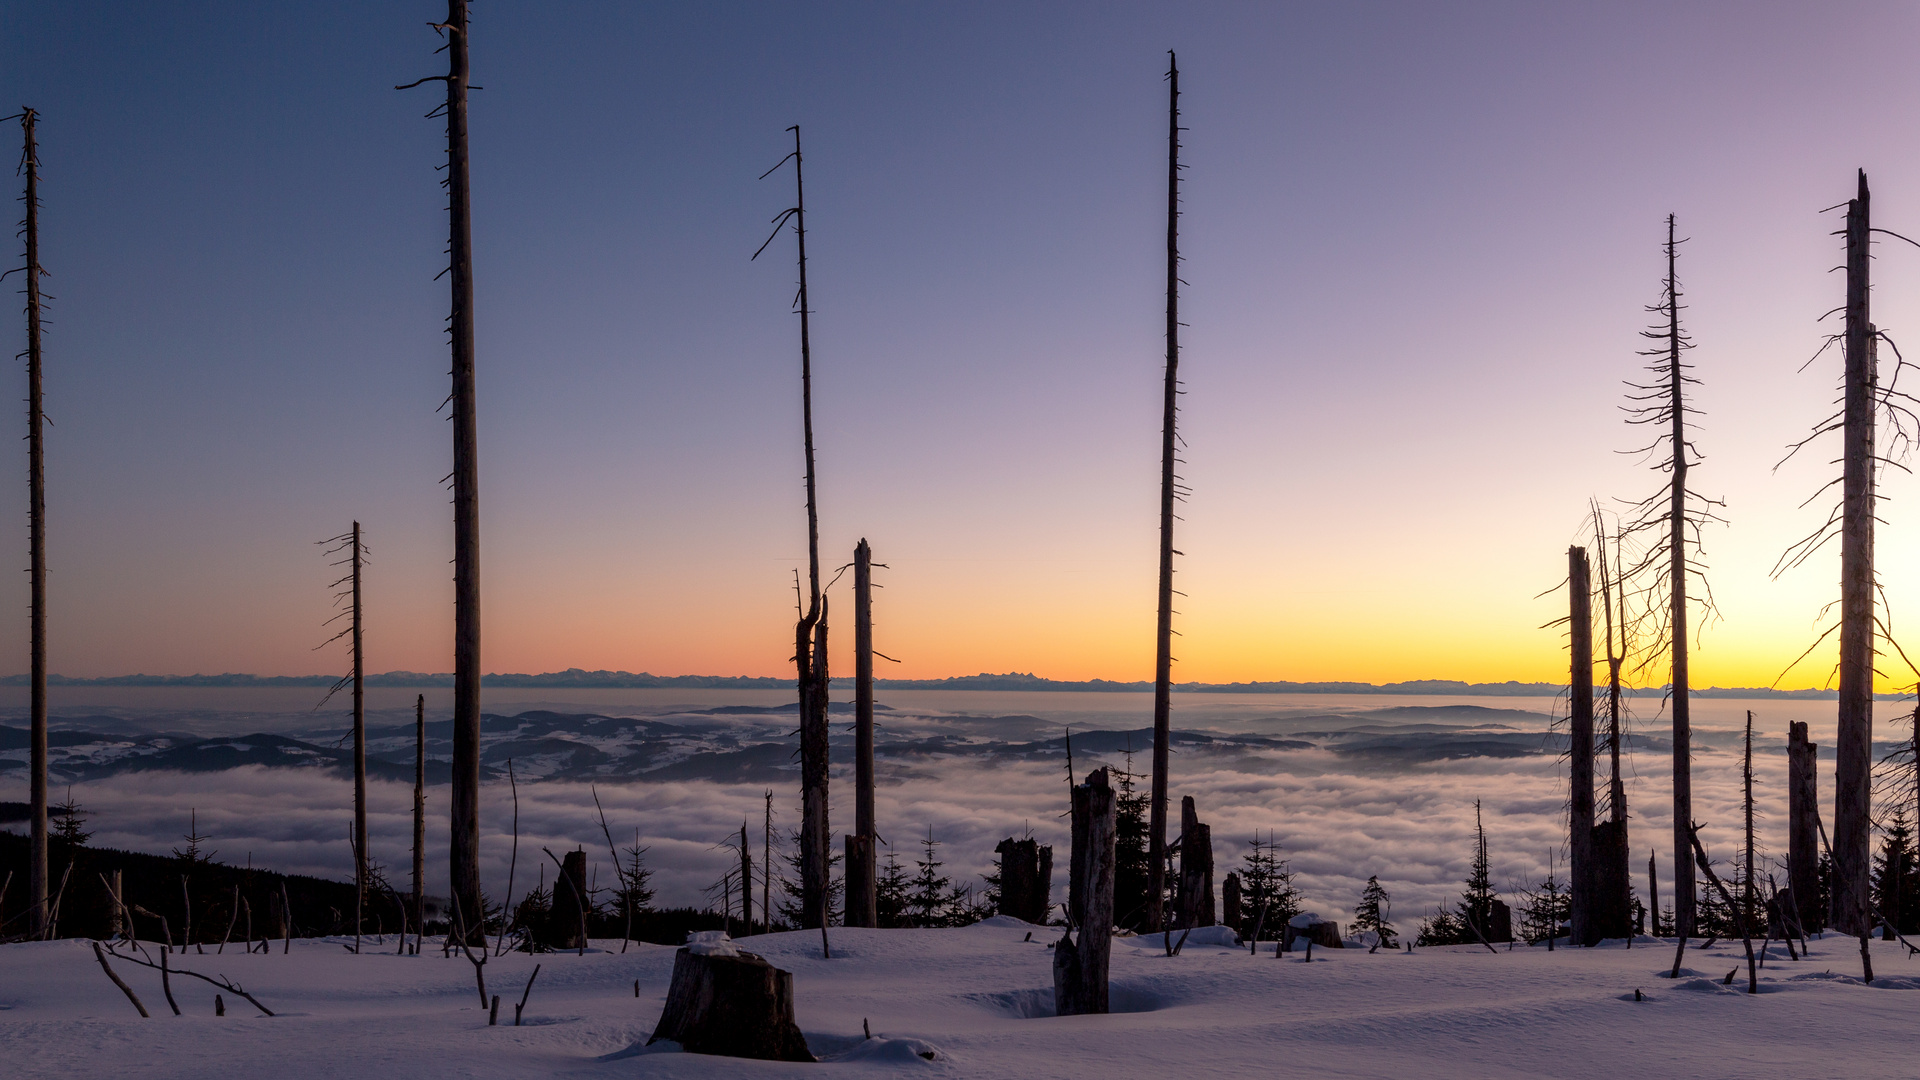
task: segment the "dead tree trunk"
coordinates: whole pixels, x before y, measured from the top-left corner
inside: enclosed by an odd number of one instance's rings
[[[1810,743],[1808,723],[1790,721],[1788,748],[1789,843],[1788,876],[1791,902],[1802,926],[1815,930],[1825,928],[1825,913],[1818,901],[1819,885],[1819,811],[1817,793],[1817,744]]]
[[[1594,773],[1590,560],[1584,547],[1569,547],[1570,721],[1570,916],[1572,940],[1588,947],[1600,941],[1595,913],[1593,843],[1595,808],[1593,793]]]
[[[1745,844],[1745,864],[1743,898],[1746,926],[1754,926],[1757,915],[1756,863],[1755,858],[1753,779],[1752,760],[1752,736],[1753,714],[1748,709],[1746,723],[1743,768]]]
[[[20,114],[23,131],[22,168],[25,174],[25,284],[28,331],[29,511],[30,553],[30,839],[29,898],[32,935],[45,938],[50,931],[48,845],[48,729],[47,694],[45,518],[41,344],[42,298],[39,282],[43,272],[38,259],[38,170],[36,132],[37,112],[24,108]]]
[[[1843,478],[1840,654],[1833,849],[1833,909],[1837,927],[1852,935],[1866,931],[1870,920],[1871,753],[1874,633],[1874,439],[1876,378],[1869,308],[1870,225],[1869,188],[1863,171],[1859,172],[1857,197],[1849,201],[1846,228],[1845,383],[1843,417]]]
[[[1650,849],[1648,868],[1649,910],[1648,914],[1650,925],[1649,932],[1657,937],[1661,928],[1658,897],[1656,853]]]
[[[1190,795],[1182,800],[1182,828],[1180,848],[1181,876],[1179,894],[1181,905],[1179,915],[1181,928],[1215,925],[1216,919],[1210,827],[1198,820],[1195,801]]]
[[[417,936],[423,938],[425,925],[424,876],[425,812],[425,743],[424,694],[416,696],[416,753],[413,810],[411,909]]]
[[[451,383],[453,465],[455,613],[455,665],[451,783],[449,865],[452,897],[467,911],[482,911],[479,859],[480,705],[481,685],[478,480],[471,221],[467,120],[469,77],[469,29],[466,0],[450,0],[447,21],[433,28],[448,40],[449,74],[427,77],[395,89],[406,89],[433,81],[444,81],[448,97],[442,109],[447,122],[449,239]],[[476,919],[469,933],[484,934],[483,919]]]
[[[1163,907],[1166,885],[1166,831],[1170,730],[1171,644],[1172,629],[1174,501],[1179,497],[1177,469],[1178,343],[1179,256],[1178,243],[1180,144],[1178,72],[1174,54],[1170,51],[1168,166],[1166,352],[1164,379],[1160,516],[1160,536],[1154,712],[1154,738],[1149,833],[1149,871],[1148,924],[1159,929],[1165,926]]]
[[[1242,891],[1241,880],[1238,872],[1229,872],[1224,879],[1222,885],[1222,924],[1238,933],[1241,929],[1242,913]]]
[[[874,794],[873,645],[871,610],[871,550],[863,537],[855,551],[855,719],[855,831],[846,838],[845,891],[845,925],[862,927],[877,927]]]
[[[354,930],[356,954],[360,951],[369,865],[368,849],[366,745],[363,668],[362,577],[363,553],[360,522],[354,521],[351,535],[351,558],[353,751],[354,774],[355,908]]]
[[[795,150],[763,176],[769,175],[788,159],[795,163],[796,203],[776,217],[775,237],[791,218],[796,233],[799,286],[796,301],[800,321],[803,433],[809,552],[809,601],[796,625],[796,653],[802,792],[802,819],[800,835],[802,929],[824,928],[829,918],[828,736],[827,605],[821,590],[815,459],[811,403],[810,313],[806,266],[803,165],[800,130],[798,124],[788,129],[794,134]]]
[[[1057,1016],[1108,1013],[1108,971],[1112,937],[1115,869],[1116,799],[1105,768],[1090,773],[1086,783],[1072,789],[1072,834],[1074,838],[1070,869],[1070,926],[1055,947],[1053,966]]]
[[[795,1021],[792,973],[773,967],[761,957],[726,946],[708,951],[694,945],[677,950],[668,996],[661,1017],[648,1043],[671,1039],[688,1052],[764,1060],[815,1061]]]

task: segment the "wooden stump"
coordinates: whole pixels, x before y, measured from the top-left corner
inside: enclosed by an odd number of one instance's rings
[[[1198,821],[1194,798],[1187,796],[1182,798],[1182,827],[1180,847],[1179,912],[1179,926],[1184,928],[1216,925],[1213,881],[1213,860],[1209,826]]]
[[[1222,924],[1238,933],[1241,931],[1242,911],[1242,885],[1238,872],[1229,872],[1223,881],[1222,892]]]
[[[844,926],[873,928],[877,926],[877,883],[875,875],[875,855],[872,837],[856,834],[844,834],[845,856],[844,864],[845,906],[843,921]]]
[[[1587,929],[1590,939],[1581,944],[1593,945],[1603,938],[1625,938],[1633,933],[1628,839],[1625,822],[1605,821],[1593,826],[1590,854],[1592,862],[1592,900],[1589,908]]]
[[[1788,749],[1789,840],[1788,889],[1795,896],[1800,924],[1809,933],[1825,928],[1827,913],[1819,902],[1819,809],[1817,801],[1817,744],[1809,742],[1807,722],[1790,722]]]
[[[562,861],[562,874],[556,880],[551,896],[547,944],[557,949],[579,949],[585,945],[583,917],[583,903],[586,896],[586,857],[583,849],[565,852]]]
[[[670,988],[660,1020],[648,1043],[670,1039],[692,1053],[781,1061],[815,1061],[795,1021],[792,973],[772,966],[762,957],[748,953],[697,953],[689,946],[677,950]]]
[[[1115,875],[1116,799],[1105,768],[1091,772],[1086,783],[1072,790],[1072,834],[1074,842],[1070,865],[1070,895],[1075,898],[1071,930],[1056,943],[1053,967],[1057,1016],[1109,1013],[1108,972],[1112,938]]]
[[[998,913],[1044,926],[1050,906],[1051,848],[1038,845],[1036,841],[1007,838],[996,847],[996,853],[1000,855],[1000,896]]]

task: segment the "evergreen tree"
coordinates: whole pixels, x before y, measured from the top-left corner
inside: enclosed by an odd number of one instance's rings
[[[886,864],[877,877],[876,886],[876,923],[883,928],[897,928],[910,925],[907,919],[907,899],[910,880],[905,868],[899,864],[896,854],[889,843]]]
[[[1442,909],[1423,921],[1416,940],[1416,945],[1425,946],[1454,945],[1477,940],[1456,915]]]
[[[1353,932],[1357,934],[1371,931],[1377,933],[1382,944],[1391,948],[1397,932],[1390,922],[1391,894],[1379,884],[1377,876],[1370,876],[1354,912]]]
[[[66,800],[58,806],[53,808],[49,816],[53,819],[52,842],[56,851],[68,857],[76,849],[84,846],[94,833],[83,828],[88,816],[74,800],[69,785]]]
[[[1146,931],[1149,906],[1150,872],[1148,846],[1148,815],[1150,796],[1136,787],[1136,774],[1131,770],[1132,756],[1129,743],[1124,770],[1115,770],[1117,776],[1115,854],[1115,925],[1138,931]]]
[[[934,839],[930,824],[926,839],[920,841],[923,847],[923,856],[915,862],[919,872],[911,880],[906,906],[913,925],[928,928],[946,925],[951,899],[949,892],[950,879],[936,872],[944,863],[937,858],[938,841]]]
[[[626,849],[618,873],[621,883],[614,896],[614,912],[624,920],[650,911],[655,891],[650,885],[651,869],[644,864],[643,857],[647,849],[634,844]]]
[[[197,832],[197,808],[190,811],[190,831],[182,837],[187,841],[186,849],[176,848],[172,849],[172,854],[189,868],[202,864],[210,863],[217,852],[203,851],[201,845],[211,837]]]
[[[1256,833],[1250,844],[1250,850],[1243,858],[1241,868],[1243,922],[1250,926],[1260,921],[1263,907],[1266,913],[1259,934],[1262,940],[1280,940],[1286,922],[1299,912],[1299,894],[1293,883],[1293,874],[1288,863],[1278,857],[1278,846],[1270,837],[1263,842]]]
[[[1548,877],[1533,891],[1525,893],[1526,901],[1521,910],[1520,937],[1531,946],[1559,937],[1569,921],[1571,896],[1565,884],[1556,877],[1550,864]]]
[[[1881,851],[1874,859],[1873,882],[1875,909],[1878,917],[1894,931],[1902,934],[1914,932],[1920,922],[1920,869],[1916,865],[1913,831],[1903,808],[1897,809],[1887,828]]]
[[[781,856],[790,871],[780,877],[777,904],[779,918],[793,928],[803,926],[804,903],[803,880],[803,861],[800,830],[797,826],[789,832],[789,843]],[[829,860],[827,911],[829,925],[840,913],[844,882],[832,869],[843,860],[842,854],[831,854]]]
[[[1481,935],[1491,941],[1493,937],[1493,906],[1496,894],[1491,883],[1489,859],[1479,800],[1476,800],[1476,853],[1462,899],[1456,908],[1463,923],[1462,929],[1468,940],[1479,941],[1472,928],[1477,927]]]

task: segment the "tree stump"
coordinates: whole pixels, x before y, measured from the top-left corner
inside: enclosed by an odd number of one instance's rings
[[[669,992],[659,1021],[648,1043],[670,1039],[691,1053],[777,1061],[815,1061],[795,1021],[792,973],[774,967],[758,955],[741,952],[721,935],[719,941],[698,941],[677,951]]]
[[[1788,749],[1789,842],[1788,889],[1795,896],[1800,924],[1808,932],[1822,930],[1826,923],[1826,912],[1819,901],[1820,886],[1819,811],[1817,800],[1818,745],[1810,742],[1806,722],[1790,722]]]
[[[1027,922],[1045,925],[1050,906],[1051,848],[1038,845],[1036,841],[1006,838],[995,849],[1001,858],[999,914],[1011,916]]]
[[[1222,924],[1238,933],[1242,930],[1242,886],[1240,877],[1237,871],[1228,873],[1223,881],[1222,892]]]
[[[1112,938],[1115,877],[1116,827],[1116,798],[1108,780],[1108,771],[1103,768],[1089,774],[1087,782],[1072,790],[1072,835],[1074,843],[1070,865],[1070,895],[1075,899],[1069,932],[1055,945],[1053,967],[1057,1016],[1109,1013],[1108,972]]]
[[[556,880],[551,896],[547,943],[557,949],[579,949],[585,945],[583,917],[586,892],[586,857],[583,849],[564,853],[562,864],[562,873]]]
[[[1581,943],[1591,945],[1604,938],[1626,938],[1633,932],[1629,859],[1626,822],[1604,821],[1593,827],[1590,854],[1592,862],[1591,882],[1592,892],[1586,929],[1591,940]]]
[[[1185,928],[1216,925],[1213,880],[1213,859],[1209,826],[1198,821],[1194,798],[1187,796],[1182,798],[1182,828],[1180,846],[1180,875],[1178,889],[1179,926]]]

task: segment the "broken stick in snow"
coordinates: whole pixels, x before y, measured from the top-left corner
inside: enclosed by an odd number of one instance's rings
[[[135,993],[112,969],[100,944],[96,940],[93,944],[94,952],[103,970],[110,979],[127,997],[143,1018],[149,1018],[150,1015]]]

